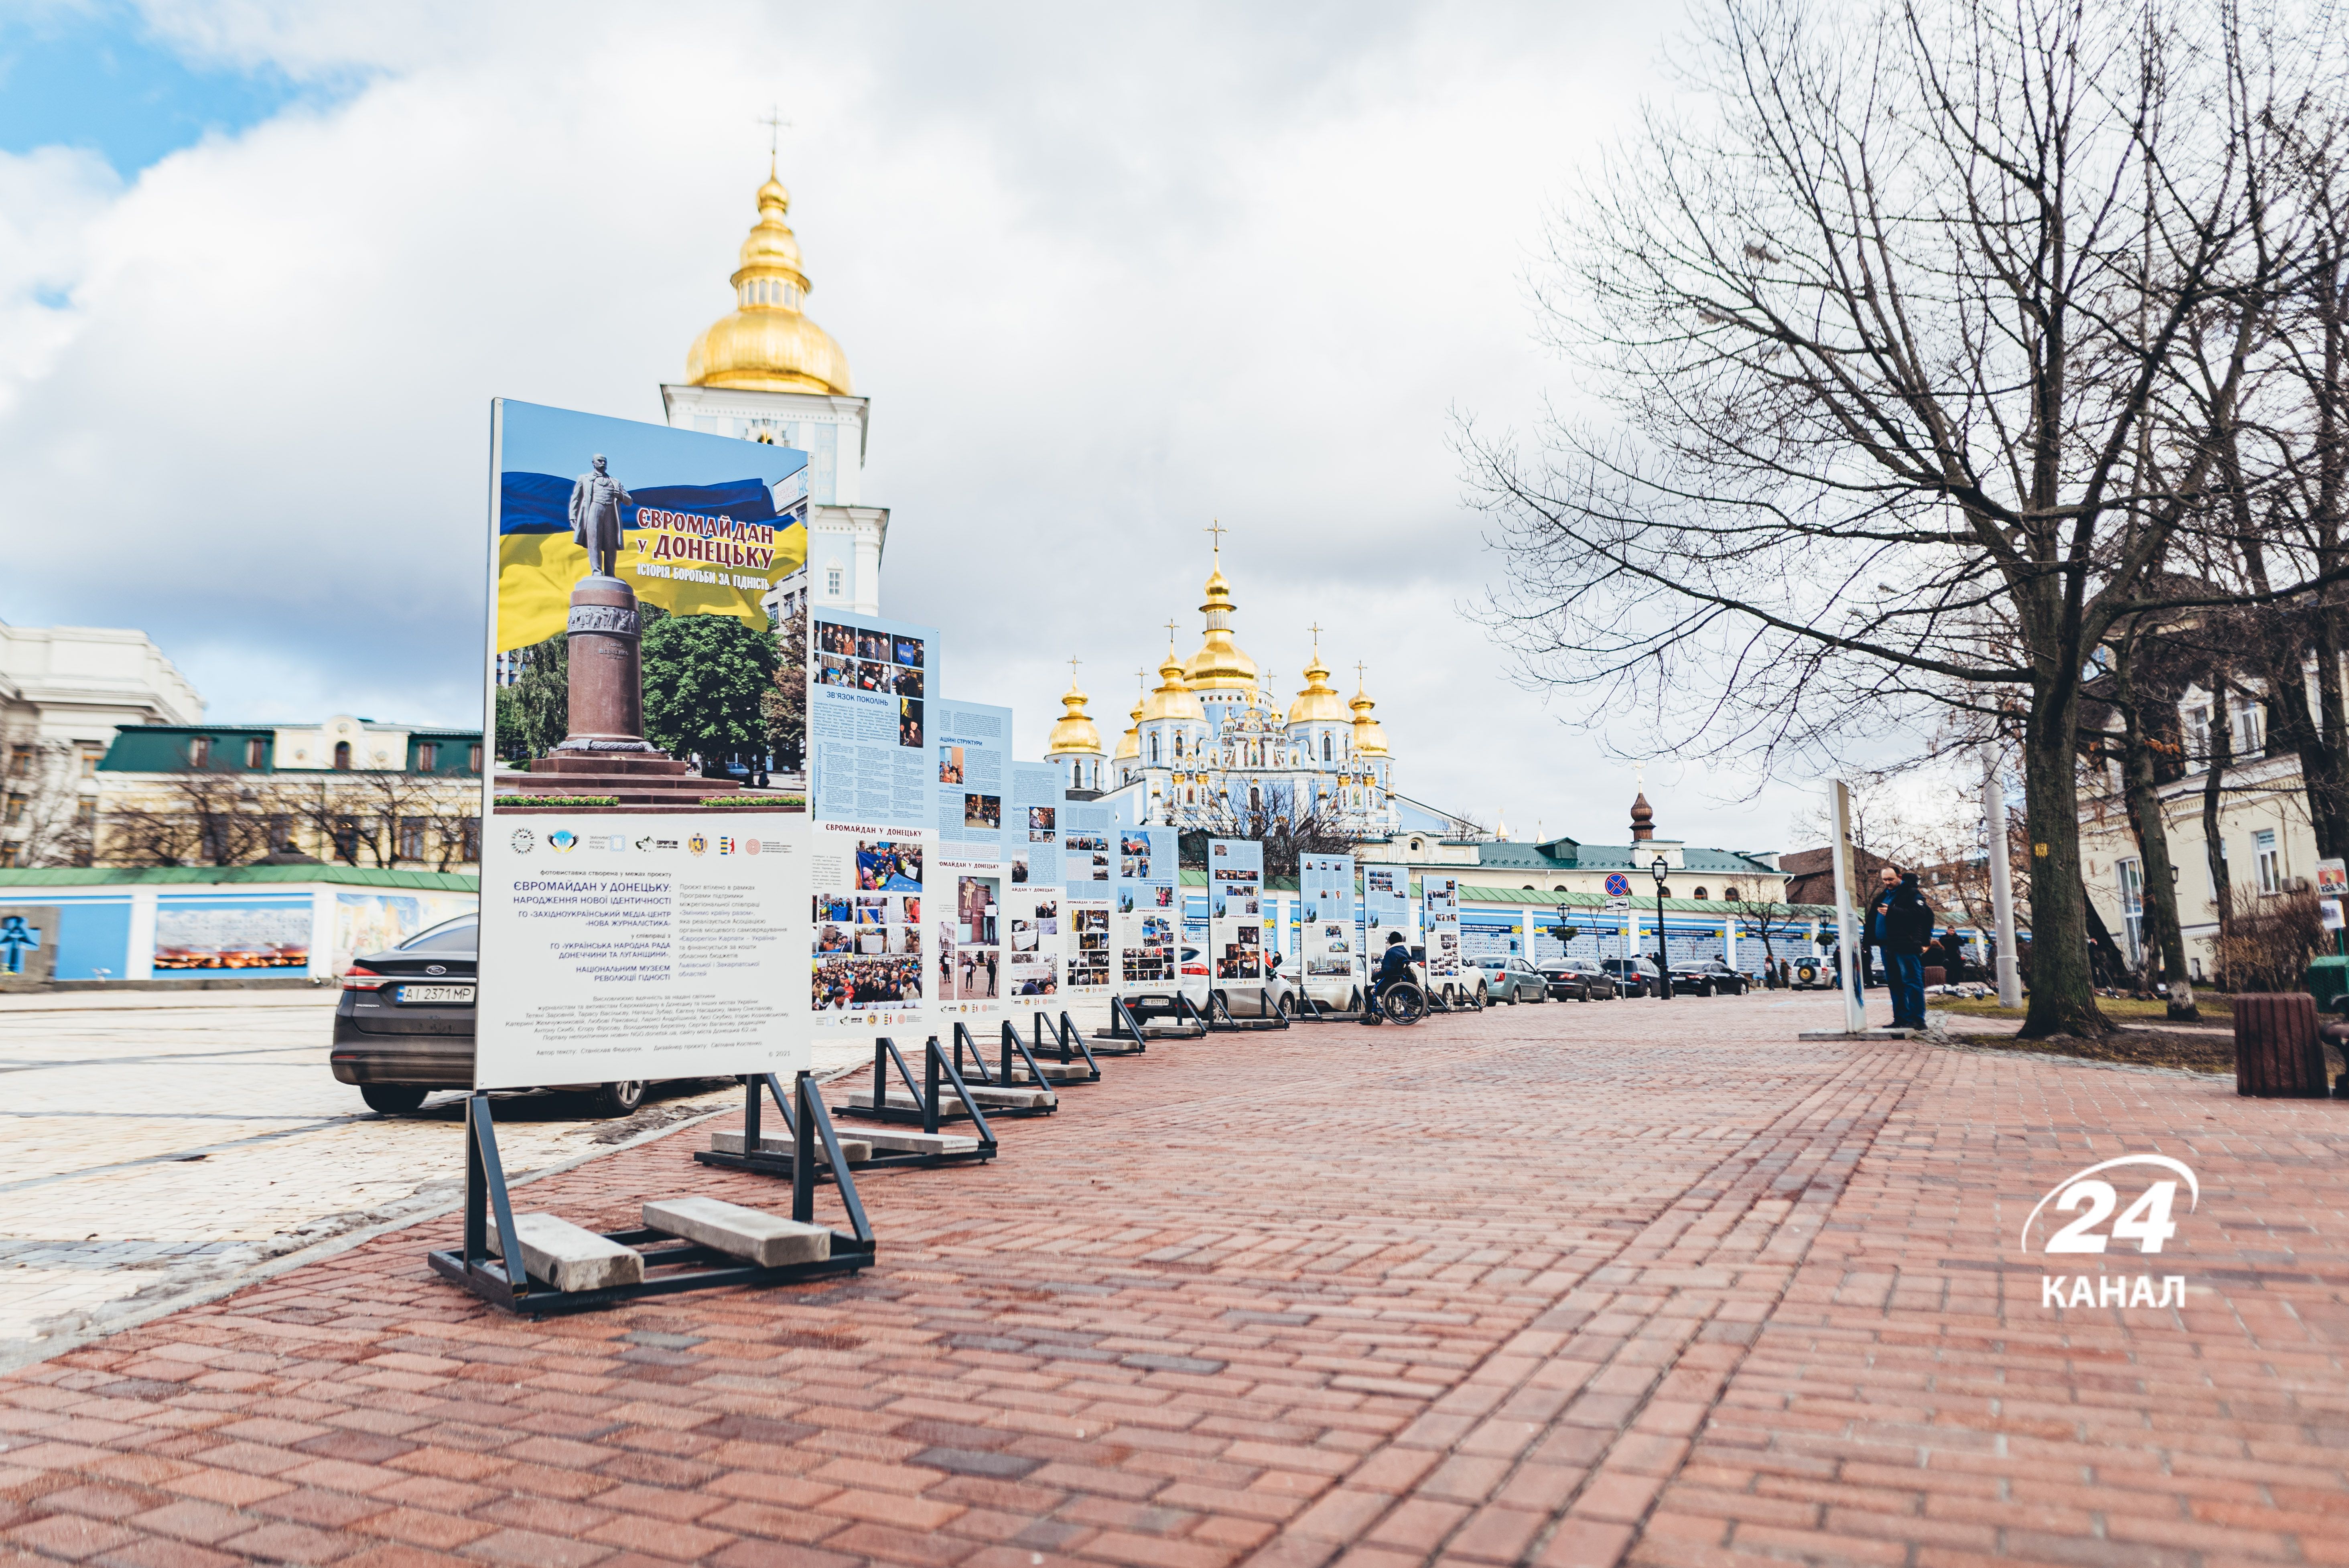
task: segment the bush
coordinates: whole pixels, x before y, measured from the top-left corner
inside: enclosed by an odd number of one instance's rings
[[[2309,959],[2331,944],[2323,929],[2318,900],[2313,892],[2292,892],[2262,897],[2251,901],[2227,923],[2226,933],[2216,944],[2223,989],[2238,993],[2297,991],[2302,985]]]

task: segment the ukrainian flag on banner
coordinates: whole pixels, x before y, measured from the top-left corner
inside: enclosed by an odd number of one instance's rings
[[[653,487],[636,491],[622,516],[624,546],[616,569],[641,600],[678,614],[726,614],[763,629],[769,623],[761,599],[770,587],[801,568],[806,554],[805,500],[798,500],[778,513],[768,484],[755,477],[717,485]],[[501,475],[498,649],[505,652],[540,643],[566,630],[570,593],[590,571],[586,551],[574,541],[568,512],[574,478],[511,470]],[[739,542],[744,531],[761,536],[771,529],[771,544]]]

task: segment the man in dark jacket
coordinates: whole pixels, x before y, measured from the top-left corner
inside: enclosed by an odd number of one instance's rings
[[[1400,932],[1390,932],[1387,936],[1387,946],[1371,976],[1371,995],[1362,1021],[1374,1024],[1383,1021],[1379,1001],[1380,995],[1391,985],[1399,982],[1412,982],[1414,978],[1410,947]]]
[[[1870,973],[1869,954],[1884,948],[1883,917],[1885,909],[1899,887],[1899,873],[1889,863],[1880,868],[1878,888],[1860,917],[1860,986],[1865,991]],[[1887,952],[1883,966],[1887,985],[1890,985],[1891,967]]]
[[[1901,873],[1889,896],[1882,900],[1880,944],[1886,958],[1894,1012],[1892,1026],[1897,1028],[1924,1028],[1923,954],[1932,933],[1932,910],[1921,892],[1916,872]]]

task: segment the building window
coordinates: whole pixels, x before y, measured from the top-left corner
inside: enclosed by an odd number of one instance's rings
[[[343,817],[336,820],[333,826],[331,836],[336,856],[348,863],[356,864],[359,840],[359,827],[355,818]]]
[[[827,567],[827,597],[836,600],[843,596],[844,589],[844,571],[839,563],[833,562]]]
[[[0,869],[12,869],[17,866],[18,861],[19,846],[15,842],[0,844]]]
[[[1329,733],[1324,732],[1321,737],[1321,758],[1325,762],[1333,760],[1332,738]]]
[[[5,811],[5,826],[16,826],[20,821],[28,799],[21,793],[12,793],[6,797]]]
[[[481,770],[483,757],[483,748],[481,745],[477,744],[470,747],[468,768],[471,772],[478,773]]]
[[[244,762],[248,769],[260,769],[265,768],[268,761],[269,741],[255,738],[246,740]]]
[[[461,820],[462,838],[462,858],[468,861],[478,861],[481,857],[481,820],[474,817],[469,817]]]
[[[2255,865],[2259,892],[2264,895],[2281,892],[2282,885],[2280,853],[2276,832],[2270,829],[2254,831]]]
[[[1693,889],[1693,898],[1697,900],[1704,900],[1708,898],[1708,892],[1706,888],[1701,885]]]
[[[420,860],[425,858],[426,820],[422,818],[406,817],[399,820],[396,859]]]
[[[2116,861],[2116,867],[2127,955],[2132,964],[2142,962],[2143,914],[2143,883],[2142,862],[2133,856]]]
[[[212,743],[210,738],[199,736],[191,738],[188,745],[187,753],[191,767],[202,769],[209,765]]]
[[[86,830],[94,828],[96,821],[97,802],[91,799],[83,799],[77,804],[75,820],[78,826]]]
[[[2237,707],[2234,716],[2234,736],[2233,746],[2236,761],[2258,758],[2263,751],[2262,710],[2259,705],[2247,703]]]
[[[26,776],[31,772],[35,748],[31,745],[21,744],[12,747],[9,760],[9,771],[12,776]]]
[[[416,757],[416,771],[428,773],[435,771],[438,766],[438,745],[429,741],[418,744]]]
[[[2182,719],[2188,762],[2208,761],[2210,752],[2209,708],[2206,704],[2183,709]]]
[[[348,741],[339,741],[335,745],[333,758],[333,767],[335,770],[349,771],[352,768],[352,748]]]
[[[1155,765],[1160,759],[1160,754],[1159,737],[1154,733],[1150,737],[1151,751],[1151,762]]]
[[[1736,901],[1740,896],[1740,891],[1737,884],[1733,883],[1724,885],[1722,895],[1724,900],[1731,901]]]
[[[86,779],[94,777],[102,754],[99,749],[92,747],[83,747],[79,752],[81,776]]]

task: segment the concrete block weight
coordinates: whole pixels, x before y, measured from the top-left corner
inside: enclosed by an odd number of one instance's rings
[[[762,1267],[825,1261],[830,1257],[831,1235],[829,1229],[713,1199],[699,1196],[646,1202],[641,1211],[644,1226],[746,1259]]]
[[[869,1161],[873,1150],[873,1143],[862,1138],[842,1137],[838,1140],[843,1157],[852,1166]],[[758,1153],[792,1159],[795,1155],[795,1140],[788,1136],[762,1136],[759,1140]],[[740,1131],[722,1131],[712,1132],[710,1147],[713,1152],[741,1154],[744,1150],[744,1134]],[[815,1144],[815,1159],[819,1164],[828,1165],[830,1161],[822,1143]]]
[[[533,1212],[514,1215],[516,1237],[526,1274],[566,1293],[643,1283],[645,1261],[632,1249],[546,1212]],[[488,1244],[492,1254],[502,1255],[500,1233],[493,1222],[489,1229]]]

